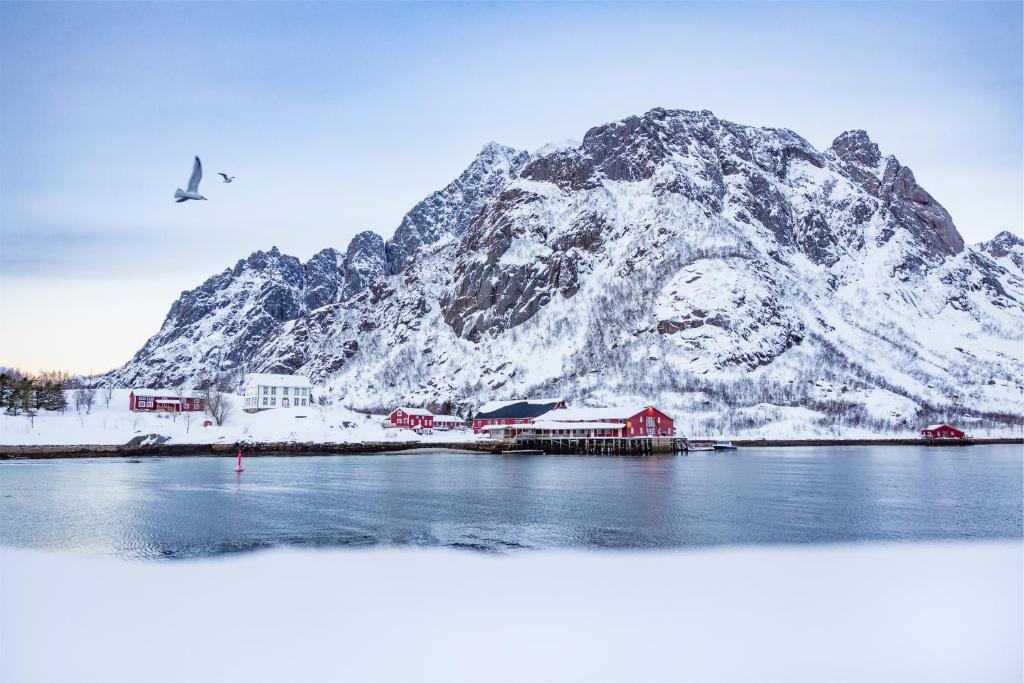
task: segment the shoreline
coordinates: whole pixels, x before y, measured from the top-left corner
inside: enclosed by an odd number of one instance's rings
[[[504,442],[492,441],[467,441],[430,443],[414,442],[403,443],[373,442],[322,443],[310,442],[272,442],[249,444],[224,443],[204,444],[172,444],[141,446],[76,444],[70,445],[0,445],[0,460],[156,456],[176,456],[181,457],[218,455],[233,456],[241,445],[246,457],[275,456],[297,457],[323,455],[383,454],[419,450],[436,450],[491,453],[499,454],[511,445]],[[849,446],[922,446],[951,447],[975,445],[1024,445],[1024,438],[978,438],[967,444],[952,442],[928,442],[918,439],[881,439],[860,438],[854,439],[735,439],[731,442],[739,448]]]

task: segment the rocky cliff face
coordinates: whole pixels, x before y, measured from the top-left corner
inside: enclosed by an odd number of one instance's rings
[[[125,384],[195,376],[216,348],[228,361],[257,369],[307,373],[337,398],[357,406],[451,399],[468,408],[486,399],[558,393],[578,402],[656,401],[687,417],[691,429],[734,430],[799,415],[805,424],[873,428],[911,424],[922,415],[955,408],[976,414],[1019,412],[1022,370],[1020,326],[1024,304],[1020,240],[1006,233],[976,248],[965,245],[948,213],[894,156],[885,156],[862,130],[844,133],[822,152],[792,131],[742,126],[703,112],[656,110],[589,130],[580,143],[529,154],[490,144],[455,182],[412,208],[388,243],[371,232],[357,236],[344,255],[325,249],[304,265],[271,251],[229,277],[227,272],[182,297],[158,335],[112,378]]]
[[[269,252],[257,251],[220,274],[210,278],[198,288],[184,292],[171,307],[159,332],[147,342],[129,363],[109,375],[111,381],[124,386],[172,386],[247,365],[259,348],[274,336],[284,323],[295,320],[310,311],[346,300],[386,271],[383,237],[367,232],[356,236],[344,254],[330,248],[318,252],[305,263],[294,257],[281,253],[275,246]]]
[[[492,142],[486,145],[465,171],[447,187],[427,197],[406,214],[386,248],[390,272],[394,274],[404,269],[426,248],[439,242],[460,238],[466,231],[472,219],[486,203],[490,202],[528,155],[522,152]]]

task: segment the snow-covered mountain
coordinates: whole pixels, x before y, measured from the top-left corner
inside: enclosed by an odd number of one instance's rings
[[[356,407],[451,400],[467,409],[493,398],[559,394],[574,402],[654,401],[674,411],[689,432],[737,432],[771,423],[780,432],[905,428],[926,417],[973,416],[1004,420],[1019,414],[1024,396],[1021,323],[1024,319],[1024,243],[1009,232],[976,247],[965,245],[949,214],[894,156],[884,156],[864,131],[845,132],[822,152],[790,130],[741,126],[702,112],[656,110],[591,129],[579,144],[547,147],[532,154],[489,143],[458,179],[411,209],[389,242],[371,232],[358,235],[344,254],[328,248],[304,264],[275,250],[256,253],[176,301],[162,328],[130,362],[108,376],[119,385],[150,385],[192,381],[205,374],[241,368],[307,373],[332,396]]]

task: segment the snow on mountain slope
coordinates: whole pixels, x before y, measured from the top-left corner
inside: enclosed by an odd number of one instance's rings
[[[977,250],[985,253],[998,265],[1017,277],[1024,276],[1024,240],[1008,231],[1002,231],[993,239],[975,246]]]
[[[519,151],[491,142],[485,146],[465,171],[451,184],[421,201],[405,216],[395,232],[394,238],[387,243],[387,256],[392,273],[398,273],[412,262],[423,248],[445,239],[461,237],[469,223],[484,204],[492,199],[513,172],[528,156],[526,152]]]
[[[589,130],[579,144],[544,147],[532,155],[489,144],[457,180],[412,209],[382,252],[376,239],[362,281],[331,302],[327,284],[316,305],[260,307],[259,290],[267,286],[282,302],[303,301],[292,271],[280,265],[265,272],[245,269],[244,296],[233,279],[214,282],[202,313],[189,319],[191,334],[176,334],[181,324],[170,320],[130,364],[110,375],[118,383],[194,378],[210,369],[210,356],[228,319],[234,324],[233,367],[307,373],[336,399],[357,407],[450,400],[469,410],[489,399],[559,394],[576,403],[657,402],[676,414],[684,429],[693,432],[746,432],[798,410],[808,430],[827,433],[856,428],[906,430],[922,419],[971,416],[1010,423],[1022,412],[1024,291],[1020,239],[1006,233],[978,247],[965,246],[948,213],[894,156],[884,156],[863,130],[844,133],[823,153],[791,131],[740,126],[703,112],[657,110]]]

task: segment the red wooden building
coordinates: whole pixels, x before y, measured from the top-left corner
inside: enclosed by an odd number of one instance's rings
[[[485,428],[492,425],[505,425],[530,424],[539,416],[550,411],[565,408],[565,400],[558,398],[543,398],[537,399],[502,401],[490,401],[481,406],[473,419],[473,431],[477,434],[486,432]]]
[[[617,429],[615,435],[625,438],[650,437],[672,437],[675,432],[673,419],[653,406],[624,406],[626,407],[578,408],[569,408],[550,412],[537,418],[536,425],[544,422],[622,425],[620,433]]]
[[[393,427],[412,429],[416,431],[432,431],[433,427],[433,414],[428,410],[421,408],[412,408],[403,406],[397,408],[390,413],[388,420],[389,425]]]
[[[935,424],[926,426],[921,432],[922,437],[926,439],[938,439],[961,440],[965,439],[965,432],[945,424]]]
[[[159,389],[155,390],[143,389],[135,389],[129,393],[129,411],[148,411],[153,412],[157,411],[176,412],[200,412],[205,410],[205,399],[195,392],[189,391],[179,392],[173,389]]]

